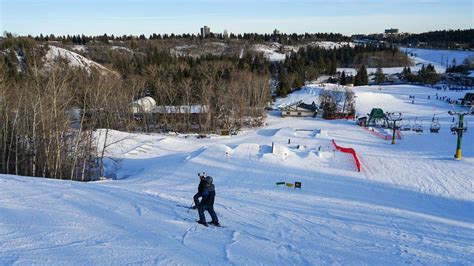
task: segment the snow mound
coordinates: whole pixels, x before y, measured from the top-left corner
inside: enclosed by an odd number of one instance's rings
[[[55,60],[59,58],[63,58],[67,60],[68,64],[71,66],[85,69],[86,71],[90,73],[91,69],[95,68],[101,71],[101,73],[118,75],[117,73],[105,67],[98,63],[88,59],[74,52],[58,47],[50,45],[47,53],[45,56],[46,62],[46,66],[51,67]]]
[[[299,90],[293,92],[284,98],[280,98],[276,100],[275,105],[278,108],[283,108],[301,101],[302,102],[307,104],[311,104],[314,102],[317,106],[319,102],[319,94],[326,89],[338,89],[342,90],[346,87],[334,84],[309,84],[304,86]]]
[[[223,156],[230,155],[234,153],[234,150],[228,146],[224,144],[216,144],[204,149],[203,150],[199,155],[200,157],[213,158],[222,158]]]
[[[127,52],[133,54],[134,52],[134,51],[127,47],[121,46],[112,46],[110,49],[110,50],[115,51],[120,51]]]
[[[279,52],[280,50],[281,44],[275,43],[274,43],[270,45],[260,44],[254,45],[252,48],[253,50],[258,52],[262,52],[266,58],[270,61],[284,61],[286,58],[286,54]]]
[[[295,152],[291,151],[288,147],[278,144],[274,144],[273,149],[273,155],[277,156],[283,159],[291,158],[292,157],[296,157],[296,156]]]
[[[261,129],[259,130],[258,130],[257,134],[263,136],[268,137],[272,136],[276,136],[274,135],[281,129]]]
[[[85,45],[74,45],[70,48],[73,50],[80,52],[87,52],[88,50],[87,46]]]

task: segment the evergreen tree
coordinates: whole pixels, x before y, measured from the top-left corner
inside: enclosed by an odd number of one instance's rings
[[[347,85],[347,80],[346,75],[344,70],[341,75],[340,81],[340,85]]]
[[[382,68],[378,67],[376,70],[375,77],[375,82],[378,84],[380,84],[384,82],[385,80],[385,74],[383,72]]]
[[[331,65],[329,73],[331,75],[335,75],[337,72],[337,62],[336,57],[334,52],[332,55],[331,61]]]
[[[362,65],[359,69],[355,77],[354,84],[356,86],[361,86],[368,85],[368,77],[367,70],[365,66],[366,65]]]
[[[362,65],[360,70],[361,74],[361,81],[362,85],[368,85],[368,75],[367,70],[365,66],[366,65]]]

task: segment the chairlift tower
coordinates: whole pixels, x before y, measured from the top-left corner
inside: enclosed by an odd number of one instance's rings
[[[458,135],[456,152],[454,156],[457,160],[461,160],[462,158],[462,150],[461,146],[462,142],[462,138],[463,132],[467,131],[467,122],[464,122],[464,116],[467,115],[471,114],[472,106],[471,107],[468,112],[459,112],[453,109],[454,110],[447,112],[451,115],[457,115],[458,117],[458,121],[457,126],[455,123],[451,128],[452,133]]]
[[[392,122],[393,122],[393,128],[392,126],[393,132],[391,145],[395,144],[396,135],[396,131],[397,127],[396,122],[402,121],[402,113],[393,113],[387,112],[386,115],[387,119]]]

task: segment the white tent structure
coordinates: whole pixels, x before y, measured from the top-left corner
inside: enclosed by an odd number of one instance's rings
[[[146,96],[146,97],[139,99],[131,103],[130,105],[132,109],[132,113],[134,114],[143,113],[149,113],[153,111],[156,106],[156,102],[152,97]]]

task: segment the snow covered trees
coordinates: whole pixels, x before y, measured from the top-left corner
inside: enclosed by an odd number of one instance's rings
[[[335,98],[332,93],[328,90],[324,90],[319,96],[320,101],[323,112],[323,118],[327,118],[326,119],[335,117],[335,116],[337,112],[337,103]]]

